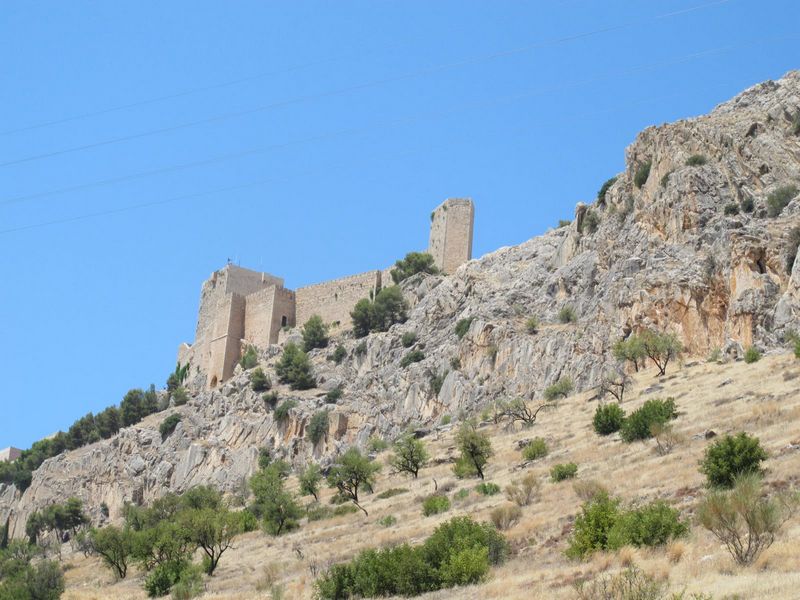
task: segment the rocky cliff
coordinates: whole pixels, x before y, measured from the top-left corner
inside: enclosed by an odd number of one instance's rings
[[[800,202],[789,186],[800,184],[800,72],[792,72],[779,81],[758,84],[705,116],[644,130],[626,151],[626,169],[592,205],[578,204],[573,222],[515,247],[503,248],[462,266],[452,276],[416,276],[402,285],[412,307],[408,322],[357,341],[347,334],[311,354],[320,388],[300,393],[278,386],[279,398],[298,401],[286,422],[276,424],[273,410],[249,386],[247,374],[238,372],[218,390],[196,393],[187,405],[167,410],[183,415],[175,432],[162,441],[157,427],[167,413],[155,414],[109,439],[47,460],[34,474],[32,485],[21,495],[12,487],[0,487],[0,523],[10,516],[13,535],[22,535],[26,516],[36,508],[72,495],[82,498],[99,521],[101,501],[106,503],[114,520],[125,501],[146,502],[168,491],[208,482],[237,494],[255,468],[259,448],[266,446],[298,465],[314,459],[324,462],[346,445],[365,443],[372,435],[390,437],[409,425],[434,426],[445,413],[456,419],[500,398],[536,398],[561,376],[569,375],[580,390],[596,385],[613,361],[609,351],[613,342],[643,326],[676,332],[691,354],[704,355],[716,347],[736,358],[750,344],[767,351],[784,343],[787,332],[800,327],[800,261],[795,259]],[[311,415],[322,409],[330,410],[329,434],[314,448],[304,434]],[[424,359],[403,369],[399,363],[408,350],[400,342],[404,332],[415,332]],[[792,198],[778,216],[770,216],[768,196],[779,189]],[[277,382],[272,368],[281,348],[262,348],[262,365]],[[567,305],[574,310],[578,321],[561,325],[556,315]],[[341,385],[344,393],[336,404],[326,404],[325,392]],[[460,338],[454,334],[455,323],[464,318],[472,318],[468,332]],[[340,365],[328,358],[338,343],[348,351]],[[526,332],[525,321],[535,315],[543,323],[536,334]],[[432,378],[444,377],[438,394]]]

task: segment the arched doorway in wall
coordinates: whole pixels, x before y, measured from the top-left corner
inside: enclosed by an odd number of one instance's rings
[[[210,385],[211,388],[215,388],[216,387],[218,383],[218,379],[216,375],[214,375],[211,380]]]

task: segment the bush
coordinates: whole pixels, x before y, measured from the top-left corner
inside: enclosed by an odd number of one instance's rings
[[[396,261],[395,267],[391,269],[390,274],[394,283],[398,284],[410,277],[418,273],[437,274],[440,270],[435,266],[433,257],[430,253],[411,252],[406,255],[404,259]]]
[[[649,160],[639,166],[636,171],[634,177],[634,183],[637,188],[641,188],[648,180],[652,164],[652,160]]]
[[[526,506],[531,503],[539,488],[540,484],[534,475],[529,473],[519,481],[508,485],[505,490],[506,496],[509,500],[515,503],[519,506]]]
[[[684,600],[684,594],[670,594],[667,590],[667,583],[659,581],[635,567],[629,567],[620,573],[603,575],[593,580],[578,582],[575,587],[578,600]],[[711,596],[693,594],[690,600],[711,600]]]
[[[558,221],[557,228],[562,228],[567,227],[571,224],[571,220],[568,220],[562,219]]]
[[[709,487],[732,488],[738,476],[749,474],[761,475],[760,464],[769,457],[762,447],[758,438],[750,436],[743,431],[733,436],[727,435],[715,441],[706,449],[700,470],[706,477]]]
[[[271,381],[269,378],[259,366],[251,372],[249,377],[252,389],[257,392],[271,390]]]
[[[313,415],[308,425],[307,434],[313,445],[316,446],[327,434],[329,426],[329,416],[327,410],[322,410]]]
[[[330,404],[334,404],[343,397],[343,389],[341,385],[340,385],[327,392],[326,397],[326,402]]]
[[[620,430],[622,440],[629,443],[638,440],[644,440],[652,437],[652,426],[656,424],[664,424],[677,417],[675,403],[672,397],[665,400],[659,399],[648,400],[638,409],[634,411],[624,420]]]
[[[433,374],[431,375],[429,380],[431,391],[434,396],[438,396],[440,392],[447,375],[446,371],[445,373]]]
[[[597,201],[603,201],[607,192],[616,181],[617,177],[615,176],[605,181],[599,190],[597,194]]]
[[[366,354],[367,350],[367,345],[366,341],[361,341],[356,347],[354,351],[354,353],[358,356],[363,356]]]
[[[758,349],[753,346],[751,346],[746,349],[744,356],[745,363],[750,364],[756,362],[760,360],[762,355]]]
[[[540,325],[538,317],[531,317],[526,320],[525,327],[527,333],[532,334],[536,334],[538,331]]]
[[[283,402],[276,408],[274,412],[273,417],[276,423],[283,425],[288,419],[290,415],[290,411],[297,406],[297,402],[293,400],[289,399]]]
[[[338,365],[345,359],[347,355],[347,351],[343,345],[338,345],[334,351],[329,358]]]
[[[580,514],[576,517],[572,533],[569,539],[566,555],[571,558],[583,558],[592,553],[599,550],[604,550],[608,548],[608,535],[619,517],[620,503],[619,499],[613,498],[605,493],[601,493],[582,505]]]
[[[733,216],[738,214],[739,212],[739,207],[737,204],[733,203],[728,203],[724,208],[724,214],[729,216]]]
[[[310,389],[316,386],[316,381],[313,375],[311,364],[306,353],[295,344],[290,342],[285,345],[282,355],[275,368],[277,374],[281,382],[290,384],[292,389],[301,390]]]
[[[595,233],[599,226],[600,222],[600,218],[596,211],[588,209],[584,215],[581,224],[580,233],[586,232],[590,234]]]
[[[662,333],[648,329],[642,332],[636,339],[635,346],[641,346],[642,353],[650,358],[659,370],[658,376],[664,375],[669,361],[679,355],[682,351],[682,344],[675,334],[667,333]]]
[[[180,421],[182,417],[178,414],[172,414],[164,419],[161,423],[159,427],[159,431],[163,441],[172,434]]]
[[[258,355],[257,350],[253,345],[248,345],[245,350],[241,357],[239,362],[241,367],[245,370],[248,370],[258,365]]]
[[[706,164],[707,160],[705,156],[700,154],[696,154],[689,157],[686,161],[686,166],[701,166]]]
[[[415,332],[405,332],[401,337],[401,343],[405,348],[409,348],[415,344],[417,340],[417,336]]]
[[[276,407],[279,397],[277,391],[272,391],[262,395],[262,400],[268,408],[274,409]]]
[[[303,326],[302,330],[303,344],[303,351],[308,352],[317,348],[326,348],[329,342],[329,329],[320,316],[315,314],[311,316]]]
[[[771,217],[776,217],[780,215],[783,210],[798,193],[798,188],[794,185],[786,185],[777,189],[768,195],[766,203],[767,203],[768,215]]]
[[[440,425],[444,426],[449,425],[452,421],[452,416],[448,414],[444,414],[443,416],[442,414],[440,421]]]
[[[356,337],[363,337],[374,331],[387,331],[393,324],[405,322],[407,318],[408,304],[403,297],[401,289],[396,285],[380,289],[373,302],[366,298],[358,301],[351,313],[353,324],[353,330]]]
[[[472,322],[474,321],[474,317],[469,317],[460,319],[456,324],[454,331],[456,336],[461,340],[468,331],[470,327]]]
[[[144,583],[144,587],[149,597],[159,597],[168,594],[172,588],[179,580],[181,575],[188,565],[185,560],[175,560],[171,561],[167,561],[157,565],[146,577]]]
[[[624,422],[625,416],[624,410],[616,402],[597,406],[593,420],[593,426],[596,433],[600,435],[609,435],[619,430]]]
[[[522,453],[523,459],[527,461],[532,461],[543,457],[548,454],[548,448],[544,438],[535,438],[522,448]]]
[[[560,398],[566,398],[573,391],[574,387],[571,377],[562,377],[555,383],[547,387],[544,391],[544,397],[547,402],[552,402]]]
[[[573,323],[577,321],[577,315],[574,309],[570,306],[565,306],[559,311],[558,316],[558,320],[563,324]]]
[[[408,366],[413,363],[420,362],[425,359],[425,353],[418,349],[409,351],[401,360],[400,363],[400,367],[403,368],[409,367]]]
[[[564,463],[562,464],[557,464],[552,467],[550,471],[551,478],[553,482],[560,482],[569,479],[575,478],[577,474],[578,468],[577,464],[573,463]]]
[[[685,536],[688,532],[689,528],[687,523],[681,520],[679,511],[670,507],[664,501],[656,501],[641,507],[621,512],[617,520],[608,534],[608,549],[614,550],[626,545],[641,547],[649,547],[662,546],[671,540]]]
[[[497,529],[503,531],[509,529],[519,521],[522,515],[522,510],[517,504],[507,504],[494,509],[490,514],[490,520]]]
[[[489,482],[482,482],[475,487],[475,491],[479,494],[485,496],[492,496],[500,493],[501,489],[497,484]]]
[[[434,494],[426,498],[423,502],[423,512],[424,516],[429,516],[438,514],[446,511],[450,509],[450,501],[446,496]]]
[[[745,213],[752,213],[755,207],[753,198],[748,197],[741,200],[740,205],[741,211]]]
[[[406,488],[391,488],[376,495],[378,499],[386,499],[402,494],[407,493],[409,490]]]
[[[369,438],[366,446],[368,451],[372,453],[378,453],[385,450],[389,447],[389,443],[381,437],[373,436]]]
[[[800,248],[800,226],[791,229],[789,235],[786,262],[786,272],[791,275],[798,251]]]
[[[387,528],[394,526],[397,522],[397,519],[392,515],[387,515],[378,520],[378,522],[382,527]]]
[[[762,552],[772,544],[781,526],[797,509],[800,498],[797,493],[783,493],[771,498],[764,495],[759,476],[753,472],[736,477],[730,491],[713,491],[700,503],[697,513],[699,522],[724,544],[736,562],[741,565],[748,565],[755,561]]]

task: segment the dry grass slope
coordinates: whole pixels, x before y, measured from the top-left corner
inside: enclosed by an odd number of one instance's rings
[[[721,434],[743,430],[758,436],[769,453],[766,480],[769,485],[796,484],[800,470],[800,362],[790,355],[777,355],[749,365],[740,362],[724,365],[695,362],[668,370],[667,376],[657,380],[649,373],[640,374],[625,406],[628,412],[650,398],[674,396],[680,412],[674,427],[687,438],[667,456],[659,456],[652,441],[623,445],[616,434],[602,439],[592,431],[591,421],[596,404],[588,393],[574,395],[543,415],[531,430],[510,430],[487,424],[496,453],[488,466],[487,480],[504,486],[532,471],[542,480],[539,496],[523,510],[522,519],[507,532],[515,556],[481,585],[429,594],[426,598],[470,598],[553,599],[574,597],[573,584],[578,579],[618,569],[633,563],[657,578],[668,580],[672,589],[712,593],[715,599],[797,598],[800,585],[799,518],[790,521],[775,544],[751,568],[737,568],[723,547],[705,530],[694,526],[688,539],[654,550],[625,549],[613,554],[598,554],[584,564],[568,560],[562,553],[580,502],[571,482],[550,483],[548,470],[555,463],[573,461],[579,464],[578,481],[597,480],[628,501],[666,499],[690,518],[703,491],[703,478],[696,467],[708,443],[703,434],[709,429]],[[437,524],[459,513],[487,521],[492,509],[507,502],[502,494],[484,498],[473,491],[462,501],[455,500],[450,512],[423,518],[420,499],[434,491],[434,480],[452,496],[458,489],[473,489],[477,482],[454,479],[447,460],[455,456],[452,431],[441,431],[428,437],[429,450],[438,464],[424,469],[416,481],[382,471],[376,492],[395,487],[408,487],[410,492],[383,499],[367,496],[368,519],[359,513],[302,526],[301,530],[277,539],[258,532],[243,535],[223,558],[215,577],[208,579],[205,598],[219,600],[270,598],[270,583],[283,585],[286,598],[312,598],[314,571],[331,562],[348,559],[364,548],[407,541],[415,544],[425,538]],[[74,556],[64,560],[72,565],[67,574],[66,600],[145,599],[140,574],[135,571],[124,581],[116,583],[97,559]],[[546,438],[551,454],[525,466],[515,443],[536,436]],[[389,514],[397,518],[397,524],[386,529],[378,522]],[[322,502],[327,502],[331,492],[326,490]],[[377,459],[384,462],[389,454],[385,452]]]

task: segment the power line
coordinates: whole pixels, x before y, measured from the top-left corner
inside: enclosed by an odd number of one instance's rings
[[[715,0],[704,4],[647,18],[535,43],[507,50],[438,65],[392,77],[380,79],[316,94],[306,95],[275,102],[245,110],[221,114],[206,118],[138,133],[25,157],[0,163],[0,168],[119,143],[193,127],[250,115],[299,103],[337,96],[378,86],[417,78],[465,66],[512,56],[535,49],[553,45],[558,45],[655,21],[674,17],[719,5],[728,3],[733,0]]]
[[[367,133],[379,127],[391,127],[423,120],[446,117],[465,109],[490,106],[501,103],[539,95],[544,95],[637,73],[682,63],[704,57],[783,38],[779,37],[770,37],[759,40],[751,40],[741,44],[725,46],[692,53],[671,59],[619,70],[603,75],[553,86],[530,90],[511,95],[498,96],[482,101],[471,101],[449,106],[447,111],[427,111],[403,117],[374,122],[368,125],[328,132],[228,154],[196,161],[169,166],[48,191],[10,198],[0,201],[0,205],[7,205],[44,197],[72,192],[90,188],[210,165],[248,156],[252,156],[287,147],[338,138],[361,133]],[[786,39],[798,39],[798,36],[786,36]]]

